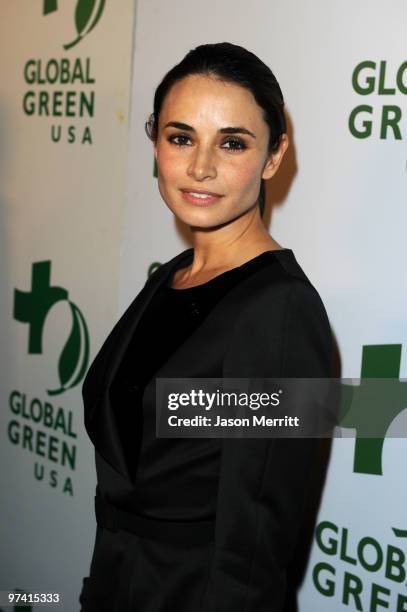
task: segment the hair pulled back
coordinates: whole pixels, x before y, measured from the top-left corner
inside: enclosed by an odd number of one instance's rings
[[[278,150],[282,134],[286,133],[286,120],[284,112],[284,99],[278,82],[270,68],[253,53],[241,46],[226,42],[200,45],[188,52],[185,57],[166,74],[157,87],[154,96],[153,111],[145,125],[146,134],[155,142],[157,137],[158,118],[165,98],[173,84],[187,76],[200,74],[215,77],[227,82],[236,84],[249,90],[263,112],[263,117],[269,128],[268,154]],[[261,216],[263,216],[265,204],[265,182],[262,178],[258,200]]]

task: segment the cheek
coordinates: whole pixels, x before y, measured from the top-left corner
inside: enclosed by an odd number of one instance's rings
[[[161,175],[161,179],[167,181],[171,181],[178,178],[182,172],[182,160],[180,160],[180,156],[173,153],[169,148],[163,147],[162,149],[157,151],[157,165],[159,169],[159,174]]]
[[[231,190],[247,192],[257,188],[259,179],[259,168],[257,162],[248,162],[247,160],[243,163],[239,164],[237,163],[230,166],[226,169],[225,178],[227,178],[227,182]]]

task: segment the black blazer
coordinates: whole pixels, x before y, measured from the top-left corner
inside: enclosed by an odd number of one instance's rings
[[[318,440],[302,438],[292,439],[265,439],[223,439],[219,478],[214,547],[206,589],[202,601],[201,612],[250,612],[276,612],[283,610],[286,593],[287,567],[292,558],[307,496],[307,480]],[[159,369],[146,386],[142,403],[155,411],[155,377],[207,377],[215,354],[223,356],[223,377],[331,377],[332,336],[327,315],[319,294],[304,273],[291,250],[274,251],[272,264],[255,272],[240,282],[226,294],[192,334]],[[99,490],[113,486],[116,477],[131,487],[128,469],[117,431],[109,397],[109,387],[140,317],[157,289],[176,268],[188,265],[192,261],[193,249],[187,249],[158,268],[147,280],[143,288],[111,331],[90,367],[82,387],[86,431],[95,447]]]

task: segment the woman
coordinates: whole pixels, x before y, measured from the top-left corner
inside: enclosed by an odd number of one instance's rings
[[[261,219],[264,207],[264,181],[275,175],[288,145],[281,90],[271,70],[251,52],[230,42],[197,46],[163,78],[154,95],[154,112],[145,126],[154,146],[160,195],[177,218],[191,228],[192,246],[158,268],[115,326],[90,367],[83,386],[86,430],[95,446],[98,484],[96,499],[97,530],[89,577],[85,577],[80,599],[82,611],[205,612],[277,612],[284,609],[287,593],[287,568],[292,559],[306,498],[307,480],[316,446],[316,439],[261,439],[157,438],[155,431],[155,378],[240,377],[330,377],[331,333],[323,303],[289,248],[284,248],[270,236]]]

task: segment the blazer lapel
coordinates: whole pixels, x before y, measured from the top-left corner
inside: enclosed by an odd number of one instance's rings
[[[177,268],[179,264],[185,260],[185,266],[192,260],[194,249],[190,248],[182,252],[171,260],[160,267],[155,275],[148,279],[144,287],[127,309],[109,334],[88,370],[82,386],[82,393],[84,404],[84,418],[85,428],[99,454],[120,473],[129,479],[130,476],[121,445],[109,396],[109,388],[135,330],[145,310],[158,289]]]

